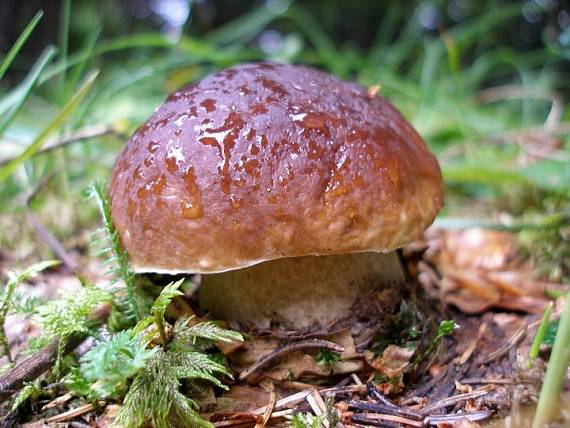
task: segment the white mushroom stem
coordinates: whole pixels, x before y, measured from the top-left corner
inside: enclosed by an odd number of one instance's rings
[[[211,311],[213,315],[222,319],[253,323],[261,328],[266,328],[272,320],[287,328],[300,329],[317,325],[324,327],[337,320],[347,317],[358,298],[368,291],[376,289],[380,290],[401,282],[405,276],[397,254],[393,252],[387,254],[367,252],[342,255],[320,256],[311,256],[277,259],[242,269],[215,274],[203,275],[200,290],[200,303],[203,308]]]

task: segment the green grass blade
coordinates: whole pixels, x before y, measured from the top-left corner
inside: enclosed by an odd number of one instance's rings
[[[265,7],[254,8],[252,12],[241,16],[222,26],[208,33],[206,37],[207,41],[215,45],[226,45],[232,43],[239,42],[244,43],[258,35],[260,31],[284,12],[275,8],[264,6]]]
[[[178,48],[190,55],[197,60],[216,62],[236,61],[244,58],[243,53],[234,53],[221,50],[215,46],[209,44],[190,37],[184,36],[178,41],[173,41],[164,35],[159,33],[141,33],[114,38],[105,42],[100,43],[93,49],[88,48],[80,52],[68,56],[66,64],[55,64],[47,69],[40,79],[40,84],[56,76],[64,70],[91,58],[101,55],[113,52],[137,48]]]
[[[559,400],[559,397],[563,382],[566,378],[566,373],[570,357],[570,292],[566,298],[566,305],[562,315],[548,365],[532,426],[532,428],[543,428],[550,421],[553,416]]]
[[[96,45],[98,39],[101,33],[102,27],[98,27],[98,29],[91,33],[89,37],[84,51],[86,54],[82,60],[76,65],[74,67],[70,74],[67,84],[66,91],[66,99],[68,99],[70,92],[74,90],[82,75],[91,57]]]
[[[540,346],[543,342],[553,308],[553,302],[550,302],[545,310],[543,317],[534,337],[533,342],[531,348],[529,352],[529,368],[533,367],[531,362],[537,358],[540,350]]]
[[[32,90],[37,84],[40,76],[55,54],[56,50],[53,46],[50,46],[45,49],[28,74],[20,86],[14,90],[11,94],[6,97],[6,101],[13,100],[14,103],[4,117],[0,122],[0,135],[2,135],[7,128],[12,122],[15,117],[20,110]],[[9,104],[1,103],[0,110],[0,114],[4,114],[10,107]]]
[[[0,79],[1,79],[17,55],[20,50],[27,40],[39,22],[43,15],[43,11],[41,10],[36,13],[36,14],[31,20],[22,32],[14,44],[9,51],[0,65]]]
[[[63,0],[61,5],[59,33],[58,35],[59,43],[59,63],[65,65],[67,61],[69,34],[69,26],[71,11],[71,0]],[[65,100],[66,69],[66,68],[64,68],[59,76],[59,93],[60,103],[63,104]]]
[[[19,156],[11,161],[0,169],[0,182],[4,180],[19,166],[38,152],[51,134],[56,131],[75,110],[91,88],[99,72],[93,72],[89,74],[84,83],[66,104],[55,118],[34,140]]]
[[[495,8],[491,11],[464,23],[456,26],[449,31],[449,34],[462,49],[479,42],[481,38],[499,26],[506,25],[507,21],[521,14],[521,6],[517,3],[513,3],[504,6]]]
[[[336,49],[335,45],[314,17],[297,7],[292,7],[284,14],[295,22],[301,32],[302,31],[315,48],[323,63],[326,64],[327,68],[336,74],[343,75],[345,64],[342,63],[340,52]]]
[[[503,170],[495,168],[487,167],[483,165],[463,165],[451,166],[452,165],[443,167],[443,176],[446,183],[474,183],[492,185],[518,184],[531,186],[531,182],[522,174],[516,171]]]

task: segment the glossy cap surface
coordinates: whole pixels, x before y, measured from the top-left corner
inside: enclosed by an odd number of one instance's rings
[[[340,254],[369,251],[388,252],[418,238],[425,228],[432,223],[443,202],[443,186],[438,163],[415,130],[387,100],[368,94],[365,88],[308,67],[272,64],[245,64],[216,73],[172,94],[147,122],[134,133],[116,162],[110,185],[112,215],[135,270],[141,272],[218,272],[235,269],[278,258],[311,255]]]

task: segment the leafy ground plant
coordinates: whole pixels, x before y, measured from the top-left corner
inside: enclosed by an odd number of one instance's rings
[[[117,306],[116,299],[121,296],[121,283],[124,289],[135,281],[108,214],[108,203],[103,187],[94,187],[94,193],[102,212],[105,225],[104,231],[112,246],[109,251],[115,255],[109,260],[119,266],[111,271],[117,276],[117,281],[110,292],[83,279],[83,286],[79,291],[37,307],[35,313],[44,333],[43,344],[57,337],[59,343],[56,362],[52,375],[53,380],[62,379],[66,389],[75,395],[93,403],[112,400],[124,402],[116,420],[121,426],[134,428],[149,423],[156,427],[171,427],[173,418],[186,426],[212,426],[199,416],[197,403],[182,391],[183,383],[195,390],[203,388],[205,381],[225,390],[221,377],[233,377],[227,368],[208,353],[216,342],[232,342],[244,340],[239,333],[227,330],[210,321],[194,323],[188,318],[178,320],[173,328],[167,330],[166,311],[173,298],[183,294],[179,289],[184,280],[172,282],[164,287],[149,309],[141,313],[141,319],[133,326],[112,332],[92,314],[103,305]],[[72,336],[96,338],[96,344],[77,362],[64,362],[65,347]],[[4,297],[3,314],[7,312],[17,284],[54,263],[45,262],[33,266],[10,280]],[[41,386],[37,381],[27,385],[14,400],[13,409],[16,409],[28,400],[41,395]]]
[[[21,283],[35,276],[40,272],[48,268],[59,264],[59,261],[45,261],[33,265],[21,272],[16,274],[11,274],[5,287],[2,291],[0,310],[0,350],[12,363],[12,359],[5,332],[5,328],[6,318],[9,313],[28,314],[33,311],[33,301],[16,293],[16,287]]]

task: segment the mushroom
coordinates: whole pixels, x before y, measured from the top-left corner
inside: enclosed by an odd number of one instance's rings
[[[360,86],[305,66],[262,63],[240,65],[215,73],[170,95],[147,122],[136,131],[117,160],[110,184],[112,215],[134,270],[140,273],[201,273],[200,304],[218,317],[267,327],[271,322],[293,329],[327,326],[350,313],[359,297],[375,290],[403,287],[403,270],[395,250],[415,239],[432,223],[443,202],[443,187],[439,165],[415,130],[389,102]]]

